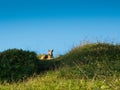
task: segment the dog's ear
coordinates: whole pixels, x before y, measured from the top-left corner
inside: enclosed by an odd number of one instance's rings
[[[52,53],[54,51],[52,48]]]

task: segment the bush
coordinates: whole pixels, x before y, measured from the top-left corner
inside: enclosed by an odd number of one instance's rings
[[[25,51],[21,49],[9,49],[1,53],[0,54],[0,81],[6,81],[8,82],[21,80],[27,78],[29,76],[34,75],[32,74],[36,73],[37,69],[37,59],[36,54],[35,52]]]
[[[61,67],[69,66],[71,67],[69,68],[74,67],[79,69],[74,71],[77,71],[88,77],[92,78],[96,75],[98,76],[96,77],[103,76],[111,76],[116,74],[120,75],[120,45],[117,45],[105,43],[96,43],[94,44],[88,44],[81,46],[76,47],[74,48],[69,52],[63,56],[59,58],[58,59],[60,63]],[[82,76],[81,74],[78,75]],[[67,70],[67,71],[71,72],[68,70]],[[64,71],[66,72],[65,69]]]
[[[38,67],[39,65],[38,69],[38,73],[40,73],[44,71],[50,70],[54,70],[58,68],[59,66],[59,62],[56,60],[39,60],[38,63]]]
[[[98,61],[102,62],[103,61],[107,61],[111,62],[118,61],[120,60],[120,45],[116,45],[104,43],[96,43],[92,44],[87,44],[82,46],[78,46],[74,48],[69,52],[62,57],[61,59],[63,59],[65,63],[69,64],[70,66],[71,64],[74,65],[73,62],[83,63],[85,64],[92,63]]]

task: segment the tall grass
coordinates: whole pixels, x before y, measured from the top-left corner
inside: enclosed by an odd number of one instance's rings
[[[120,90],[120,45],[116,45],[105,43],[96,43],[92,44],[88,44],[80,46],[74,48],[69,52],[62,56],[51,61],[39,61],[40,66],[40,71],[42,70],[45,72],[40,72],[39,75],[36,75],[32,77],[30,77],[22,82],[18,82],[8,83],[4,82],[3,84],[0,84],[0,89],[3,90],[47,90]]]
[[[50,71],[48,72],[43,75],[39,75],[36,77],[32,77],[30,78],[26,81],[9,84],[8,83],[4,83],[4,85],[0,85],[0,89],[3,90],[119,90],[120,88],[120,77],[115,76],[109,77],[104,78],[96,79],[96,77],[90,78],[92,79],[88,78],[76,78],[70,77],[72,78],[64,77],[59,77],[59,76],[61,72],[57,71]]]

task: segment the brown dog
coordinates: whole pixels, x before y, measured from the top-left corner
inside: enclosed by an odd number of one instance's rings
[[[48,60],[53,59],[53,51],[55,50],[48,50],[48,55],[42,55],[40,59],[43,60],[43,59],[47,59]]]

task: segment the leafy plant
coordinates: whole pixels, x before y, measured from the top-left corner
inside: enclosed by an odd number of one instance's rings
[[[12,81],[16,81],[21,80],[28,77],[29,76],[30,76],[35,73],[36,73],[37,69],[37,59],[36,54],[35,52],[25,51],[21,49],[9,49],[5,51],[0,54],[0,80],[3,81],[5,80],[9,82]]]
[[[63,56],[59,58],[58,57],[59,65],[61,65],[61,67],[65,67],[66,65],[69,66],[70,69],[73,67],[80,68],[76,70],[78,71],[76,72],[80,72],[86,76],[90,78],[93,78],[95,75],[100,76],[111,76],[115,74],[115,73],[120,74],[120,45],[116,45],[105,43],[96,43],[92,44],[87,44],[82,46],[78,46],[74,48],[69,52]],[[60,71],[63,71],[64,70],[66,73],[68,70],[63,69],[63,70]],[[79,74],[80,76],[82,75],[80,74]],[[70,72],[72,70],[69,71]]]

